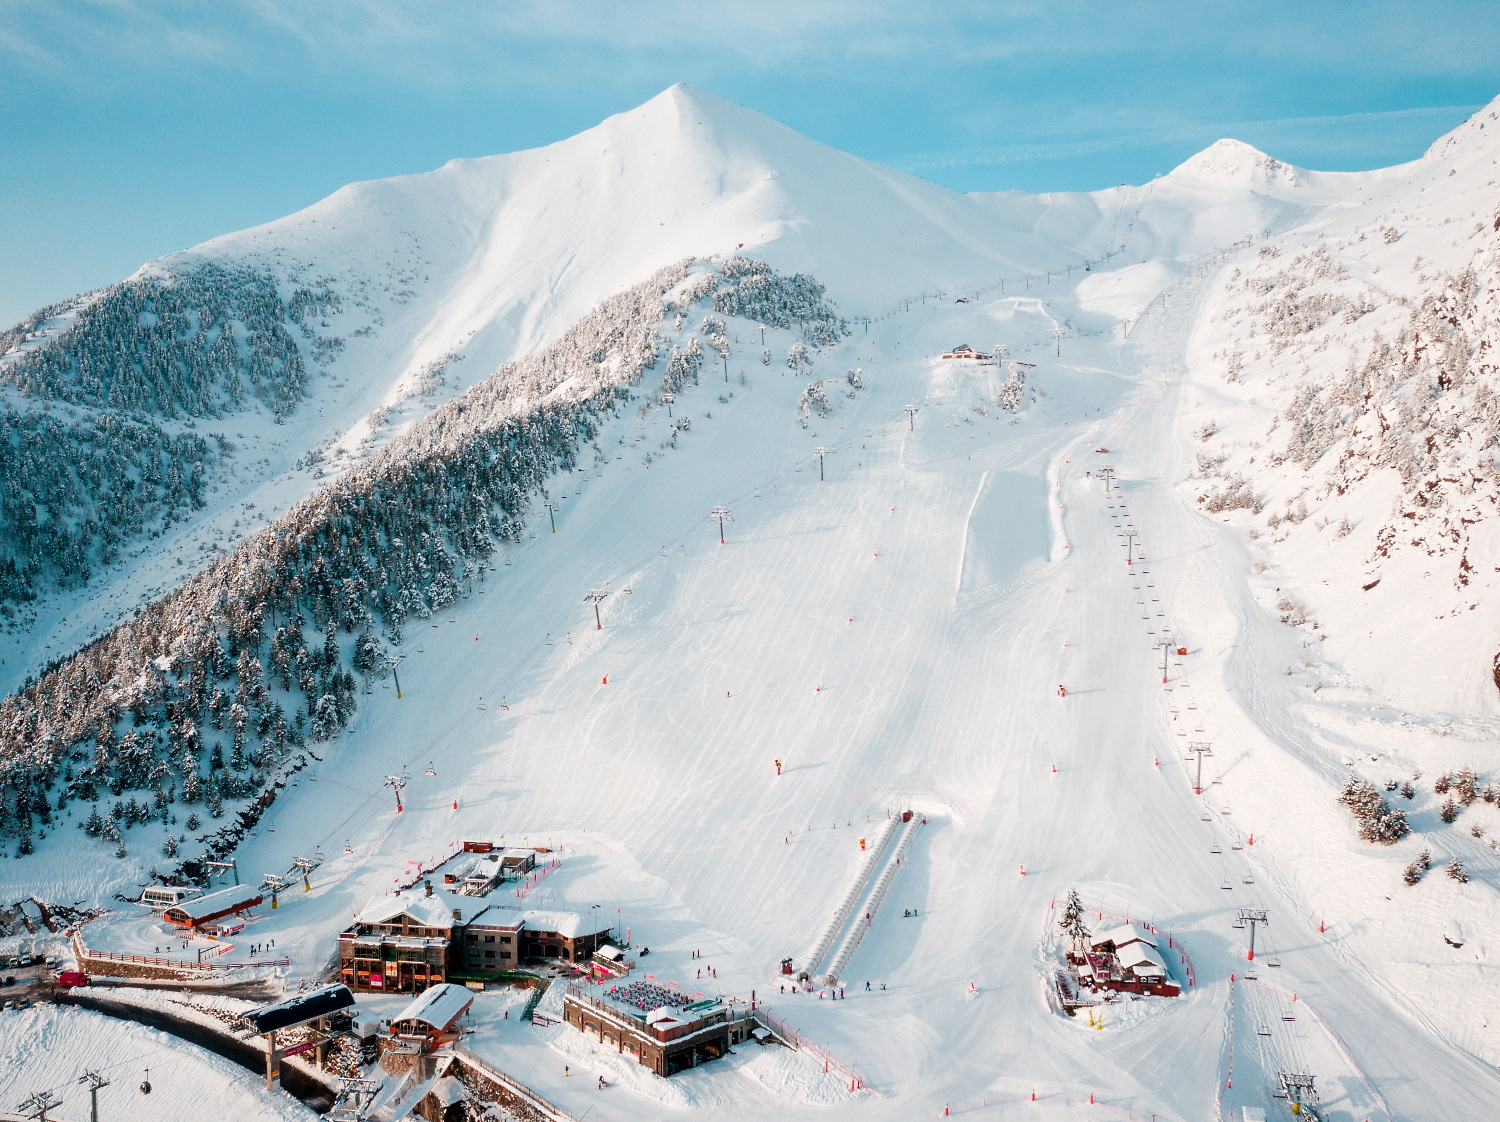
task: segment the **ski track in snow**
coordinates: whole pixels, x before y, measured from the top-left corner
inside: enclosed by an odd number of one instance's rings
[[[807,1055],[755,1048],[663,1083],[564,1026],[537,1029],[503,1017],[515,995],[479,996],[469,1046],[569,1111],[620,1122],[680,1115],[720,1119],[980,1117],[1226,1119],[1245,1104],[1285,1111],[1269,1094],[1278,1069],[1315,1072],[1329,1120],[1485,1118],[1500,1095],[1486,1013],[1500,993],[1489,964],[1436,956],[1437,935],[1388,898],[1398,859],[1356,848],[1347,816],[1331,802],[1343,770],[1320,726],[1324,702],[1296,692],[1274,668],[1299,656],[1302,639],[1256,600],[1243,528],[1200,513],[1186,479],[1194,451],[1183,417],[1205,391],[1185,358],[1220,277],[1253,250],[1233,246],[1248,234],[1293,227],[1336,191],[1336,176],[1310,180],[1309,198],[1203,189],[1173,173],[1146,192],[1131,224],[1133,259],[1108,272],[1051,277],[1041,293],[992,292],[962,306],[935,300],[882,316],[815,361],[817,377],[861,367],[867,388],[803,430],[794,415],[803,380],[759,364],[753,326],[733,320],[736,382],[684,389],[675,407],[695,420],[678,449],[640,461],[664,434],[664,418],[622,414],[600,437],[611,463],[560,483],[559,529],[506,549],[484,592],[409,630],[401,699],[378,685],[323,761],[299,776],[238,855],[243,870],[277,870],[318,844],[329,856],[309,893],[292,892],[245,933],[292,956],[291,979],[316,974],[353,911],[465,837],[560,846],[560,865],[525,902],[612,911],[651,952],[641,971],[774,1004],[777,1014],[860,1073],[878,1094],[854,1094]],[[1048,1007],[1042,952],[1053,900],[1077,884],[1087,906],[1152,922],[1187,948],[1197,985],[1146,1013],[1122,1004],[1097,1031]],[[781,992],[774,965],[816,941],[889,813],[909,808],[928,817],[845,971],[846,1002]],[[97,1028],[74,1009],[0,1013],[12,1098],[28,1033],[50,1041],[38,1085],[64,1084],[85,1061],[68,1040],[123,1052],[135,1026]],[[1035,364],[1018,417],[994,409],[996,371],[935,358],[959,339],[1039,340],[1008,355]],[[1118,225],[1128,203],[1052,198],[1025,223],[1042,255],[1043,230]],[[988,240],[969,238],[948,202],[879,173],[891,196],[999,272]],[[550,285],[518,335],[535,342],[578,309],[586,284]],[[897,296],[889,267],[862,287],[857,262],[826,279],[838,300],[877,308]],[[46,844],[27,876],[85,894],[91,876]],[[1256,964],[1247,963],[1233,912],[1249,905],[1271,911]],[[1496,916],[1493,886],[1477,875],[1464,898],[1475,934]],[[1211,741],[1204,796],[1193,795],[1187,742]],[[413,775],[400,816],[379,785],[405,766]],[[216,1095],[251,1094],[244,1078],[219,1071],[199,1081]],[[1190,654],[1170,657],[1165,687],[1155,644],[1167,630]],[[795,260],[816,273],[833,250],[814,236]],[[245,1099],[261,1117],[301,1117],[297,1104]],[[580,596],[610,581],[599,631]],[[707,511],[721,502],[734,510],[723,547]],[[182,1069],[220,1062],[161,1041]],[[953,287],[911,250],[915,282]],[[1079,325],[1055,353],[1051,329],[1065,320]],[[1120,471],[1108,494],[1096,474],[1106,462]],[[160,1118],[178,1108],[163,1074]],[[1124,529],[1144,555],[1125,565]],[[813,448],[831,445],[821,484]]]

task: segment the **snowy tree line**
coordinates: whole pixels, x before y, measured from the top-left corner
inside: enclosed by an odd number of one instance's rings
[[[199,573],[0,703],[0,830],[18,839],[23,852],[75,802],[91,806],[80,827],[125,851],[124,833],[143,820],[175,825],[181,803],[192,821],[225,816],[227,803],[250,802],[204,840],[210,853],[228,853],[271,803],[288,770],[301,765],[316,743],[335,737],[354,714],[359,687],[355,674],[377,671],[388,644],[401,644],[407,623],[444,609],[474,587],[501,542],[521,540],[528,503],[556,474],[584,469],[581,460],[604,420],[627,400],[645,372],[665,360],[664,386],[695,382],[702,349],[676,343],[659,328],[670,310],[719,297],[743,275],[755,278],[759,296],[826,323],[833,315],[826,305],[808,304],[806,278],[779,278],[765,270],[711,270],[686,260],[605,301],[544,351],[502,367]]]
[[[169,524],[182,512],[202,508],[205,476],[229,448],[223,441],[211,442],[192,432],[173,434],[158,425],[131,420],[110,412],[69,418],[56,411],[0,411],[0,618],[14,618],[18,603],[33,599],[41,587],[71,588],[88,582],[94,570],[114,563],[122,547],[147,529]]]
[[[1245,379],[1247,350],[1263,346],[1273,356],[1289,350],[1291,359],[1328,365],[1328,357],[1312,357],[1338,347],[1349,354],[1343,373],[1332,377],[1310,375],[1307,365],[1271,428],[1281,447],[1266,456],[1272,468],[1288,462],[1319,478],[1321,498],[1337,499],[1388,468],[1399,480],[1400,494],[1390,515],[1374,530],[1374,556],[1383,557],[1404,546],[1456,558],[1453,579],[1457,588],[1469,584],[1474,566],[1468,551],[1474,526],[1493,516],[1500,501],[1500,371],[1493,356],[1500,352],[1500,290],[1488,279],[1500,272],[1500,240],[1492,223],[1473,233],[1477,242],[1470,266],[1451,273],[1419,274],[1423,288],[1391,330],[1393,315],[1380,316],[1389,336],[1359,321],[1376,309],[1375,291],[1350,281],[1347,269],[1322,245],[1285,265],[1263,250],[1262,269],[1233,279],[1262,301],[1249,307],[1248,337],[1237,340],[1227,358],[1230,381]],[[1301,520],[1290,506],[1286,514],[1271,514],[1272,526]],[[1340,537],[1354,529],[1347,519],[1328,518],[1319,525],[1338,524]],[[1277,377],[1268,361],[1262,372],[1268,382]]]
[[[252,398],[262,401],[279,419],[288,416],[307,392],[309,377],[302,353],[288,327],[339,312],[340,300],[330,289],[300,288],[283,301],[273,274],[250,266],[203,262],[168,273],[142,275],[66,302],[41,309],[0,338],[0,384],[12,385],[28,396],[131,413],[161,416],[214,417],[244,407]],[[54,334],[45,333],[49,321],[70,314],[73,322]],[[40,334],[41,345],[26,347]]]
[[[169,423],[173,418],[215,418],[259,401],[279,419],[289,414],[308,391],[308,370],[291,329],[298,328],[326,358],[340,342],[312,332],[309,322],[338,312],[339,298],[326,288],[299,287],[284,301],[271,273],[249,267],[206,262],[159,275],[145,275],[38,311],[0,338],[0,383],[45,402],[40,408],[0,408],[0,619],[17,620],[17,606],[49,588],[76,588],[116,559],[124,545],[201,507],[207,479],[231,446],[221,437],[213,442]]]

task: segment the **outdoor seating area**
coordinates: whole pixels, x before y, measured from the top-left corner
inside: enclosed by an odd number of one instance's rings
[[[623,986],[611,986],[607,992],[612,1000],[635,1007],[647,1013],[663,1007],[683,1007],[693,1004],[693,998],[678,991],[649,981],[637,980]]]

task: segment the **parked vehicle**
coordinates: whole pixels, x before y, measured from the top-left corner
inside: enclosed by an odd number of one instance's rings
[[[61,971],[57,976],[57,984],[64,988],[85,987],[90,984],[89,976],[81,971]]]

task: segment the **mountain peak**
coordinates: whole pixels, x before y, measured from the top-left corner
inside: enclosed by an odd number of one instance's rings
[[[1224,138],[1186,160],[1171,172],[1171,176],[1188,177],[1262,189],[1269,187],[1298,187],[1304,182],[1299,168],[1278,160],[1242,141]]]

